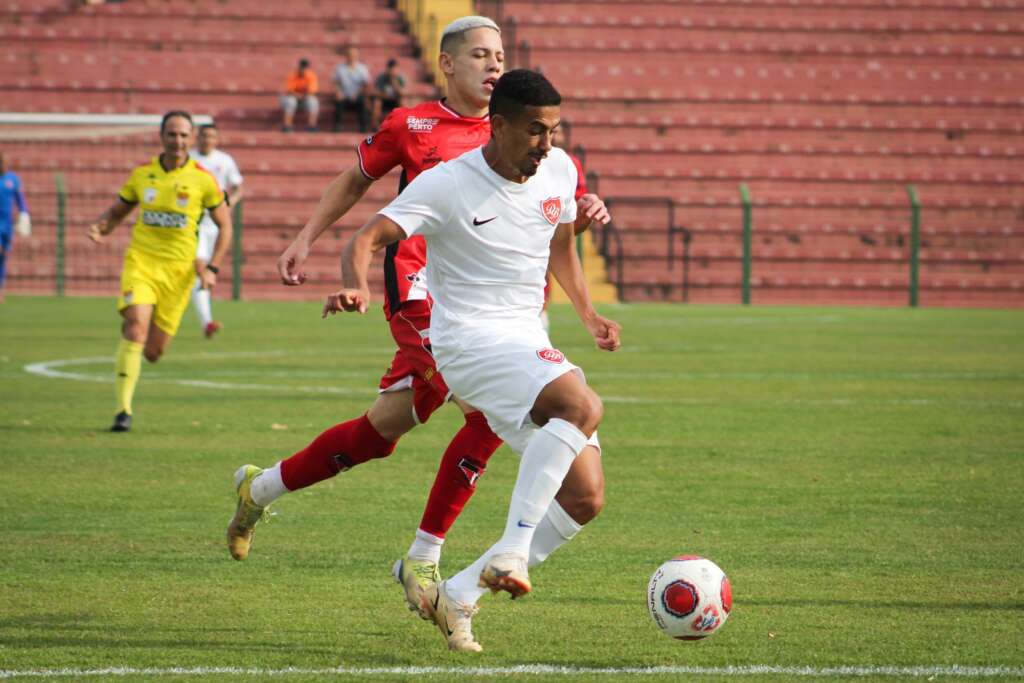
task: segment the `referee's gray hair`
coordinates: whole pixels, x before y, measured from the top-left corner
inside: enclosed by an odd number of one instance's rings
[[[448,52],[453,47],[452,43],[456,40],[461,40],[466,32],[478,28],[490,28],[501,34],[499,26],[491,19],[487,17],[476,15],[464,16],[454,20],[443,30],[441,38],[440,48],[442,52]]]

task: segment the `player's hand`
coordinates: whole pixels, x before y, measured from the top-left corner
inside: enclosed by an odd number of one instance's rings
[[[586,230],[595,222],[602,224],[607,224],[611,219],[610,214],[601,198],[595,194],[589,193],[580,197],[577,203],[577,208],[578,218],[574,225],[575,234],[580,234]]]
[[[217,275],[205,267],[200,274],[199,272],[199,279],[201,284],[201,288],[205,290],[212,290],[217,282]]]
[[[364,314],[368,310],[369,292],[355,289],[342,289],[335,293],[328,295],[322,312],[322,318],[326,318],[329,314],[333,315],[339,312],[358,312]]]
[[[621,334],[621,326],[616,322],[598,315],[596,315],[585,323],[588,330],[594,338],[597,345],[600,349],[608,351],[616,351],[621,345],[620,332]]]
[[[309,245],[296,239],[280,256],[277,263],[277,268],[283,284],[291,286],[297,286],[303,284],[306,280],[306,274],[300,269],[309,255]]]
[[[91,241],[98,244],[102,242],[104,235],[101,228],[102,223],[93,223],[88,226],[87,235]]]

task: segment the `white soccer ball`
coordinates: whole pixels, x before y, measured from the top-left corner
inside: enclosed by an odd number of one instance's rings
[[[720,567],[710,560],[694,555],[677,556],[662,564],[652,576],[648,588],[648,606],[651,616],[662,631],[673,638],[684,640],[696,640],[704,638],[719,630],[728,617],[732,606],[731,586],[728,578]]]

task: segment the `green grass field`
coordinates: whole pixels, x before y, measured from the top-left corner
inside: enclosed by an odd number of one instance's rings
[[[528,680],[776,680],[842,678],[880,680],[898,676],[1024,679],[1024,314],[1003,311],[649,306],[608,306],[602,311],[624,324],[624,348],[614,355],[595,351],[568,308],[553,310],[553,337],[607,402],[602,436],[607,484],[607,509],[580,536],[532,573],[536,592],[520,602],[486,596],[473,628],[486,651],[478,655],[449,655],[437,629],[409,614],[388,571],[412,539],[441,452],[462,421],[451,407],[404,439],[395,454],[280,500],[246,563],[232,562],[224,545],[224,528],[234,508],[231,474],[243,462],[268,465],[304,446],[321,429],[365,411],[393,349],[380,313],[320,321],[318,304],[216,303],[225,331],[212,343],[201,338],[190,310],[169,354],[157,366],[145,366],[135,403],[135,431],[122,436],[106,432],[114,412],[111,360],[119,330],[113,300],[10,297],[0,309],[0,352],[4,407],[0,425],[0,675],[139,680],[181,668],[182,680],[218,679],[283,677],[287,680],[491,678],[526,664],[569,669],[533,669]],[[700,643],[680,643],[659,634],[646,612],[644,588],[659,563],[681,552],[707,555],[729,572],[735,609],[721,633]],[[518,460],[505,447],[496,454],[475,498],[448,538],[442,570],[459,570],[499,536]]]

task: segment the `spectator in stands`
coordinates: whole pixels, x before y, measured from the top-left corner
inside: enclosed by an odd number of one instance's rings
[[[378,75],[375,83],[374,114],[374,127],[379,126],[381,121],[385,118],[396,108],[402,106],[402,101],[405,85],[405,78],[398,69],[398,61],[394,58],[390,58],[387,63],[385,71]]]
[[[371,81],[369,72],[365,64],[359,62],[359,53],[356,47],[350,46],[346,52],[346,61],[337,66],[333,75],[333,80],[337,90],[335,99],[334,120],[333,130],[337,132],[341,130],[343,111],[353,111],[356,115],[360,132],[364,133],[368,131],[369,121],[369,113],[367,105],[367,98]]]
[[[285,92],[281,99],[283,114],[283,132],[289,132],[293,131],[294,116],[298,106],[304,108],[308,117],[307,129],[312,132],[316,130],[319,113],[318,86],[317,76],[310,67],[309,59],[303,58],[299,60],[297,70],[288,76]]]
[[[15,173],[6,171],[4,156],[0,152],[0,303],[4,302],[5,269],[7,257],[11,250],[15,228],[20,235],[27,236],[31,230],[31,224],[27,206],[19,178]],[[18,210],[17,222],[12,221],[13,216],[12,209],[16,203]]]
[[[218,148],[219,132],[215,124],[201,125],[198,137],[198,148],[190,151],[189,155],[214,176],[225,195],[225,199],[229,206],[236,206],[243,196],[243,178],[233,157]],[[207,339],[212,338],[222,327],[221,323],[213,319],[211,305],[211,293],[209,288],[204,287],[201,278],[197,278],[192,294],[192,302],[199,319],[202,330]],[[206,263],[211,261],[219,230],[209,211],[205,211],[199,225],[197,258]]]

